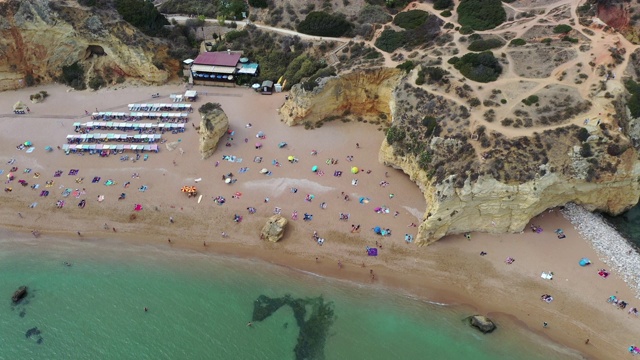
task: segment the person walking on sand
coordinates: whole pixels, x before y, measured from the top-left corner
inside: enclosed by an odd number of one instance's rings
[[[80,231],[77,231],[77,235],[80,236],[82,236]]]
[[[170,217],[169,219],[170,223],[172,223],[173,225],[174,221],[173,217]]]
[[[340,260],[338,260],[338,265],[339,269],[342,269],[343,266]]]

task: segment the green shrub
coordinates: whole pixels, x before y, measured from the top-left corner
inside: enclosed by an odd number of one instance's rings
[[[562,41],[574,43],[578,43],[580,41],[576,38],[573,38],[568,36],[564,36],[562,39]]]
[[[473,51],[479,52],[501,47],[505,44],[500,39],[494,38],[484,40],[482,39],[474,41],[468,46],[468,50]]]
[[[448,10],[447,10],[440,12],[440,15],[444,17],[448,17],[452,16],[452,12]]]
[[[576,136],[580,142],[584,142],[588,139],[590,135],[588,130],[586,128],[582,127],[577,131]]]
[[[467,26],[475,30],[485,30],[492,29],[506,21],[506,13],[500,0],[461,0],[461,1],[457,8],[458,18],[458,22],[463,26]]]
[[[592,152],[590,144],[585,142],[584,144],[583,142],[581,149],[580,154],[583,158],[587,158],[593,156],[593,152]]]
[[[305,34],[330,37],[339,37],[343,35],[352,28],[352,24],[343,17],[345,16],[328,14],[328,13],[320,11],[314,11],[309,13],[305,19],[297,25],[297,31]]]
[[[404,130],[396,126],[393,126],[388,129],[386,136],[387,142],[391,145],[397,142],[403,141],[406,135],[406,134]]]
[[[385,29],[375,41],[375,46],[380,49],[386,52],[390,53],[403,46],[405,42],[404,36],[404,32],[397,32],[390,29]]]
[[[424,24],[426,20],[429,15],[430,14],[426,12],[421,10],[409,10],[409,11],[398,13],[393,20],[394,24],[402,28],[410,30],[414,29]]]
[[[106,86],[106,82],[102,76],[98,75],[97,75],[90,79],[88,84],[91,89],[96,90],[100,89],[102,87]]]
[[[225,41],[229,43],[230,43],[240,38],[247,37],[248,35],[248,31],[246,30],[242,30],[240,31],[236,30],[232,30],[224,35]]]
[[[536,95],[530,95],[530,96],[524,99],[522,99],[522,103],[523,103],[528,106],[532,105],[533,104],[538,103],[539,99],[540,98]]]
[[[62,82],[67,85],[72,87],[77,90],[82,90],[86,89],[86,86],[84,76],[84,68],[77,62],[70,65],[62,67]]]
[[[545,38],[541,40],[541,42],[547,45],[550,45],[552,43],[553,39],[549,38]]]
[[[636,118],[640,117],[640,84],[639,84],[633,80],[629,79],[624,83],[626,88],[630,93],[631,95],[627,101],[627,106],[629,109],[632,117]]]
[[[569,25],[565,24],[561,24],[559,25],[558,25],[553,28],[553,32],[557,34],[565,34],[571,31],[572,29],[573,28]]]
[[[392,20],[392,16],[385,11],[383,7],[375,5],[365,5],[358,15],[358,22],[362,24],[365,23],[376,24],[384,24],[389,22]]]
[[[437,10],[444,10],[454,6],[454,4],[452,0],[435,0],[433,4],[434,9]]]
[[[514,38],[516,39],[512,39],[510,43],[511,46],[522,46],[526,44],[526,41],[524,39],[518,38]]]
[[[452,29],[454,28],[454,24],[449,22],[447,23],[442,27],[445,29]]]
[[[421,122],[422,125],[426,127],[425,134],[426,138],[432,135],[435,129],[438,125],[436,118],[432,116],[425,116]]]
[[[470,53],[466,54],[461,58],[453,57],[448,61],[453,64],[455,68],[461,72],[463,76],[471,80],[484,83],[494,81],[498,78],[502,71],[502,67],[499,62],[490,51],[478,53]]]
[[[418,76],[428,79],[428,83],[433,83],[442,81],[445,76],[449,74],[449,72],[439,67],[423,67],[419,72]]]
[[[249,6],[257,8],[267,8],[268,6],[268,2],[265,0],[248,0]]]
[[[165,25],[169,25],[169,21],[161,14],[151,1],[141,0],[116,0],[115,2],[117,11],[123,18],[126,21],[146,34],[151,36],[155,36],[159,34]]]
[[[501,105],[502,104],[506,104],[507,102],[507,100],[503,98],[503,99],[500,100]]]
[[[413,61],[408,60],[398,65],[397,64],[396,68],[404,70],[407,73],[411,71],[415,66],[415,65]]]
[[[168,14],[195,14],[203,15],[210,18],[215,18],[218,13],[218,7],[219,3],[218,1],[204,0],[167,0],[162,2],[162,3],[158,8],[161,13]]]
[[[471,27],[467,26],[463,26],[458,29],[458,30],[460,34],[464,35],[468,35],[473,33],[474,31]]]

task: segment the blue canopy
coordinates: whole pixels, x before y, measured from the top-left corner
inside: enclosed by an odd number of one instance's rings
[[[587,258],[583,258],[579,261],[579,265],[582,266],[586,266],[591,264],[591,261]]]
[[[381,234],[381,228],[378,226],[377,226],[373,229],[376,234]]]

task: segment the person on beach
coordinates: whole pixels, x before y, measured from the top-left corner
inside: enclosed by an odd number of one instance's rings
[[[148,312],[148,308],[146,307],[144,307],[144,312]]]
[[[113,232],[117,232],[116,228],[114,227],[112,228]]]
[[[360,148],[360,144],[358,143],[356,143],[356,148],[359,149]]]
[[[170,217],[169,219],[170,223],[172,223],[173,225],[174,221],[173,217]]]
[[[338,265],[339,269],[342,269],[343,266],[340,260],[338,260]]]
[[[77,231],[77,235],[80,236],[82,236],[80,231]]]
[[[548,327],[548,323],[547,322],[543,322],[543,327],[546,328]]]
[[[253,323],[252,325],[252,322],[248,322],[247,325],[248,327],[252,327]]]

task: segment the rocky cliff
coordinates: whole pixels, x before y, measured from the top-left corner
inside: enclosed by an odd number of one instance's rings
[[[389,106],[392,91],[397,85],[402,75],[401,70],[381,68],[375,69],[360,70],[340,76],[325,78],[321,79],[320,84],[311,91],[307,91],[299,84],[292,87],[288,99],[280,109],[280,113],[284,122],[290,126],[306,122],[316,123],[328,117],[352,114],[365,118],[370,117],[378,117],[382,114],[389,115]]]
[[[450,100],[420,89],[403,79],[394,83],[388,80],[374,82],[378,92],[372,96],[380,101],[375,105],[390,116],[390,127],[379,151],[379,162],[402,170],[420,187],[425,197],[427,208],[415,242],[421,245],[432,243],[446,235],[474,231],[497,233],[522,231],[530,219],[547,209],[573,202],[584,205],[587,209],[619,214],[637,203],[640,196],[640,165],[638,153],[629,137],[609,124],[581,127],[570,125],[510,138],[482,127],[472,127],[468,110]],[[282,110],[284,120],[290,125],[323,118],[336,112],[341,105],[352,101],[353,97],[343,98],[337,86],[324,86],[311,94],[298,91]],[[345,76],[345,79],[392,79],[387,70],[380,69]],[[325,106],[330,99],[339,105]],[[327,82],[341,83],[335,77]],[[368,88],[363,84],[358,87]]]
[[[87,80],[98,74],[108,80],[114,81],[119,78],[135,78],[147,83],[161,83],[166,81],[179,65],[167,57],[167,45],[156,39],[148,37],[124,21],[115,10],[88,8],[79,5],[74,1],[33,0],[29,1],[9,0],[0,2],[0,74],[0,90],[13,89],[29,85],[50,82],[60,77],[63,67],[77,63],[83,66]]]
[[[199,143],[199,150],[203,159],[210,157],[215,151],[219,140],[227,133],[229,126],[229,121],[227,115],[222,109],[219,104],[207,103],[200,108],[201,120],[198,130],[200,136]]]

